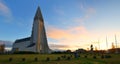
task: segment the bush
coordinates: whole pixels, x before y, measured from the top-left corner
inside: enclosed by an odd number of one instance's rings
[[[87,58],[87,55],[83,56],[86,58]]]
[[[66,55],[64,55],[60,57],[65,58],[66,58]]]
[[[57,61],[61,60],[60,57],[57,57]]]
[[[9,58],[10,63],[13,59],[11,58]]]
[[[34,60],[37,61],[38,61],[38,58],[36,56]]]
[[[93,59],[97,59],[97,58],[94,54]]]
[[[104,55],[101,55],[101,59],[104,59]]]
[[[70,60],[72,58],[68,56],[67,59],[68,60]]]
[[[22,61],[25,61],[25,58],[22,58]]]
[[[47,56],[46,61],[50,61],[50,58],[48,57]]]
[[[111,55],[105,55],[105,58],[111,58]]]
[[[14,54],[36,54],[38,53],[27,51],[21,51],[17,52],[12,53]]]

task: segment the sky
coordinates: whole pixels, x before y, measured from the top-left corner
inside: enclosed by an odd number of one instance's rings
[[[65,50],[69,49],[71,50],[75,50],[79,48],[81,48],[85,49],[90,48],[90,45],[93,44],[94,48],[96,47],[103,50],[109,48],[111,48],[113,42],[115,45],[115,36],[116,34],[117,42],[117,47],[120,47],[120,4],[120,0],[0,0],[0,40],[9,41],[13,42],[17,39],[25,38],[30,36],[31,35],[33,20],[37,7],[40,6],[44,20],[46,31],[48,43],[50,48],[54,50],[56,49]],[[107,38],[108,48],[106,45],[106,37]]]

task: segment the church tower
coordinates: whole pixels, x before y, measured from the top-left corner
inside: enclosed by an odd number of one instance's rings
[[[41,7],[38,7],[34,18],[33,24],[31,37],[24,38],[20,39],[17,39],[13,44],[12,53],[17,52],[23,51],[21,52],[25,51],[23,52],[28,52],[29,51],[30,52],[41,53],[45,54],[43,53],[51,53],[52,52],[49,48],[47,41],[46,33],[44,25],[44,22],[40,8]]]
[[[35,43],[36,45],[36,52],[41,53],[50,53],[51,49],[50,51],[47,41],[46,33],[44,25],[44,22],[40,8],[41,7],[38,7],[35,15],[32,29],[31,41],[33,41],[30,43]]]

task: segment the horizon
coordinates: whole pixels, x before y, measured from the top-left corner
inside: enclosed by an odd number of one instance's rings
[[[106,39],[107,36],[108,48],[111,48],[113,42],[115,46],[115,36],[116,34],[117,42],[117,47],[120,47],[120,24],[119,20],[120,22],[119,16],[120,18],[120,7],[119,0],[111,1],[113,0],[105,0],[107,1],[102,0],[98,1],[94,0],[89,1],[87,0],[74,0],[66,1],[62,0],[58,1],[53,0],[49,1],[44,1],[40,0],[38,1],[30,0],[20,1],[13,1],[5,0],[7,1],[0,0],[0,40],[13,42],[17,39],[28,37],[31,35],[33,20],[38,6],[40,6],[43,17],[46,30],[47,38],[49,47],[52,49],[57,49],[66,50],[70,49],[71,50],[75,50],[81,48],[85,49],[90,48],[90,46],[92,43],[95,49],[96,46],[99,51],[99,43],[100,45],[100,50],[107,50]]]

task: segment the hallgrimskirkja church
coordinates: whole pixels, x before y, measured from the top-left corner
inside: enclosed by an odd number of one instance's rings
[[[21,39],[17,39],[13,44],[12,52],[16,52],[19,51],[17,52],[21,51],[25,51],[39,53],[51,53],[51,49],[49,47],[47,41],[46,31],[45,30],[43,17],[39,6],[38,6],[34,19],[33,24],[31,37],[29,37]]]

